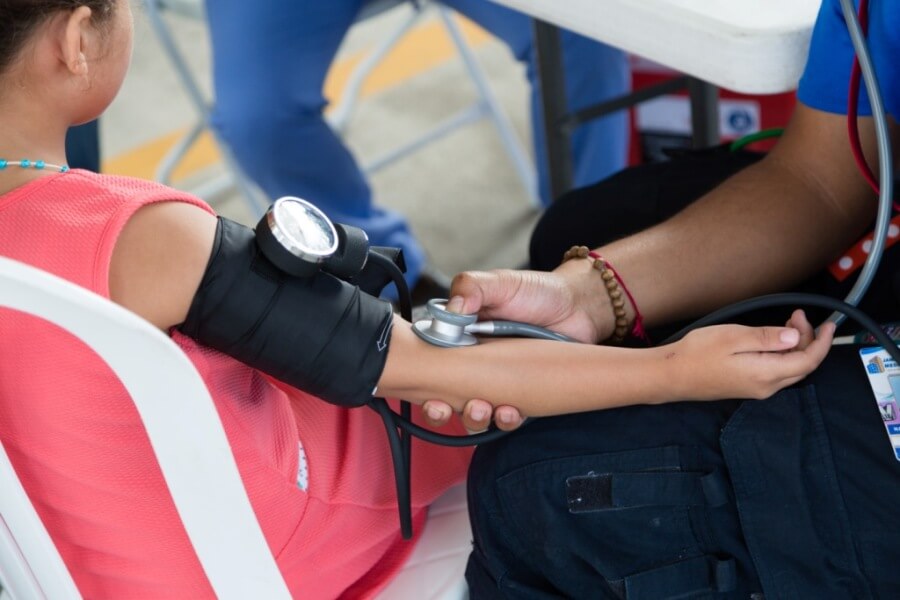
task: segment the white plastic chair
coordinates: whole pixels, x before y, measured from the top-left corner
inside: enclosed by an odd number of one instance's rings
[[[181,520],[215,593],[220,598],[291,598],[265,541],[242,484],[224,431],[205,385],[189,360],[172,340],[138,316],[89,291],[40,270],[0,256],[0,306],[38,316],[72,333],[95,351],[121,379],[140,414]],[[57,599],[64,600],[81,598],[77,588],[16,475],[0,440],[0,598],[7,600]],[[435,506],[408,567],[381,596],[384,600],[459,600],[467,596],[462,575],[470,542],[464,492],[456,488],[443,497]],[[432,578],[423,589],[420,573]]]
[[[450,10],[427,0],[369,0],[356,20],[360,22],[403,5],[411,8],[408,17],[360,63],[349,77],[345,92],[329,114],[328,121],[339,134],[345,131],[357,102],[361,88],[367,77],[397,43],[421,18],[433,6],[452,41],[477,92],[478,98],[476,102],[413,140],[380,156],[362,167],[365,172],[371,174],[441,138],[462,126],[483,118],[491,120],[526,192],[536,207],[541,206],[537,190],[536,172],[531,160],[490,88],[487,77],[475,58]],[[156,174],[157,180],[170,185],[172,172],[201,133],[209,126],[210,103],[203,95],[163,16],[165,12],[205,22],[203,0],[144,0],[150,23],[198,115],[198,121],[161,162]],[[226,164],[254,214],[260,213],[262,206],[258,193],[246,177],[223,143],[219,143]],[[197,195],[212,194],[223,189],[220,183]]]

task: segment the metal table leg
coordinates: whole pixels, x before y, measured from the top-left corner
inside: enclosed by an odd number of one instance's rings
[[[717,145],[720,140],[718,106],[718,88],[711,84],[695,78],[689,78],[687,83],[690,96],[693,137],[693,147],[702,148]]]
[[[554,200],[572,188],[573,182],[573,158],[571,144],[571,134],[576,127],[589,120],[675,90],[686,84],[690,95],[694,147],[701,148],[716,145],[720,140],[718,113],[718,89],[712,84],[690,77],[679,78],[590,107],[575,114],[569,114],[559,28],[546,22],[535,19],[534,24],[534,50],[536,54],[537,79],[540,83],[540,91],[551,196]]]

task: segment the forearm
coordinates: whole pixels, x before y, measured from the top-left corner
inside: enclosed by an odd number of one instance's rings
[[[483,399],[495,406],[506,405],[515,407],[525,416],[543,416],[637,404],[649,404],[688,398],[689,392],[673,381],[668,364],[666,348],[629,349],[540,340],[510,339],[489,340],[472,347],[449,349],[430,346],[413,335],[404,321],[396,320],[385,370],[379,383],[379,394],[399,397],[417,403],[430,399],[442,399],[458,410],[471,398]]]
[[[481,397],[495,406],[506,405],[515,407],[525,416],[545,416],[639,404],[652,404],[686,399],[688,394],[681,386],[673,386],[666,363],[666,348],[634,349],[533,340],[507,339],[477,346],[467,353],[457,351],[443,362],[453,390],[462,397]]]
[[[598,250],[616,268],[634,296],[648,326],[704,314],[727,303],[756,295],[788,289],[824,267],[858,238],[875,214],[875,198],[856,170],[846,139],[846,119],[801,107],[778,146],[765,159],[735,175],[672,219],[634,236],[611,242]],[[601,338],[609,334],[608,307],[598,306]],[[864,146],[870,150],[874,144],[868,123],[862,129]]]
[[[825,200],[823,192],[791,172],[790,167],[770,158],[741,172],[674,218],[633,237],[614,242],[598,250],[616,267],[638,302],[646,323],[651,325],[699,315],[742,298],[788,289],[823,267],[860,235],[870,216],[864,211],[849,214]]]

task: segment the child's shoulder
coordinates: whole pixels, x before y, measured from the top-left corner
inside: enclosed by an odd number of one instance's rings
[[[142,204],[167,200],[183,202],[196,205],[212,213],[212,209],[205,201],[194,195],[162,184],[158,182],[134,177],[111,174],[99,174],[84,170],[74,169],[59,179],[59,183],[65,186],[73,188],[79,188],[84,192],[112,196],[121,201],[136,202]]]

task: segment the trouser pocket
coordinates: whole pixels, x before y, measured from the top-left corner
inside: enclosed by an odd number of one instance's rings
[[[722,506],[729,501],[729,484],[721,470],[693,464],[696,453],[692,448],[669,446],[563,458],[541,462],[509,473],[497,481],[498,499],[504,520],[522,548],[541,548],[542,570],[552,579],[555,573],[565,573],[559,592],[568,597],[604,597],[637,600],[683,597],[698,597],[735,590],[736,566],[731,558],[707,555],[694,527],[704,518],[706,509]],[[505,584],[514,588],[519,584],[513,577]]]
[[[729,470],[745,540],[757,570],[767,600],[806,598],[844,598],[863,599],[872,597],[861,573],[858,551],[836,474],[831,447],[814,386],[785,390],[765,402],[745,402],[726,426],[721,437],[722,452]]]

